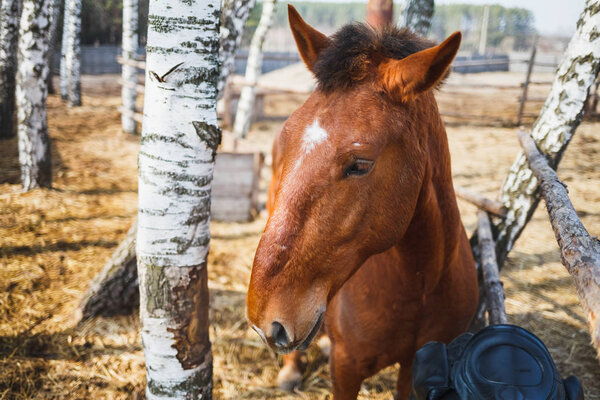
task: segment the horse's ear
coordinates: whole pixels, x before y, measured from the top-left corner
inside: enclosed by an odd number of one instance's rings
[[[409,101],[421,93],[433,87],[445,77],[448,69],[454,59],[460,45],[462,34],[459,32],[455,32],[439,45],[413,54],[403,59],[398,60],[394,59],[388,59],[383,61],[379,66],[378,71],[380,81],[385,91],[393,98],[398,101]]]
[[[308,69],[314,72],[313,67],[321,51],[330,45],[330,39],[320,32],[308,25],[301,17],[297,10],[292,5],[288,4],[288,16],[291,29],[301,57]]]

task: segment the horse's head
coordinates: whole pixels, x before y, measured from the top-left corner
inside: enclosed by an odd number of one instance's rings
[[[458,32],[436,47],[406,30],[390,28],[378,32],[362,24],[348,25],[329,38],[306,24],[294,8],[289,6],[289,21],[302,59],[317,78],[318,88],[286,122],[278,139],[283,150],[275,178],[279,181],[267,225],[256,252],[247,299],[247,316],[257,332],[279,353],[307,347],[317,332],[328,302],[369,256],[389,249],[401,239],[412,218],[426,171],[427,137],[423,132],[440,121],[431,91],[444,77],[459,47],[461,36]]]

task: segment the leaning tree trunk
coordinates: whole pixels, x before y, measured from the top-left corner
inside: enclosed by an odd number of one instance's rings
[[[122,112],[122,128],[125,133],[133,134],[137,134],[137,124],[133,117],[136,110],[136,97],[137,71],[136,67],[125,62],[122,66],[122,100],[124,112]],[[123,0],[123,23],[122,46],[122,58],[125,60],[135,60],[138,46],[138,37],[137,33],[138,23],[138,0]]]
[[[54,94],[55,92],[53,81],[54,56],[57,46],[58,29],[60,17],[61,0],[52,0],[52,10],[50,14],[50,24],[48,62],[49,71],[47,79],[48,94]]]
[[[16,96],[18,112],[19,159],[21,166],[21,173],[22,183],[25,191],[38,187],[50,187],[52,179],[50,151],[50,140],[48,135],[46,105],[47,92],[46,79],[48,72],[47,64],[49,17],[49,0],[24,0],[20,24],[18,53],[18,70],[16,80]]]
[[[600,24],[600,0],[587,0],[584,10],[577,24],[577,29],[571,40],[558,69],[549,95],[532,129],[532,135],[541,151],[545,154],[552,167],[556,169],[582,118],[588,93],[600,69],[600,36],[597,31]],[[520,152],[512,166],[501,190],[500,198],[507,210],[506,217],[495,224],[496,240],[496,253],[500,269],[506,257],[533,214],[540,200],[538,181],[529,168],[524,153]],[[481,296],[475,323],[480,326],[485,320],[485,296]],[[471,242],[474,248],[477,241],[475,232]]]
[[[429,32],[434,12],[434,0],[406,0],[403,14],[400,25],[403,27],[408,27],[423,36],[427,36]]]
[[[218,61],[220,0],[193,2],[186,0],[151,0],[149,13],[144,114],[139,162],[139,199],[137,252],[143,346],[146,360],[147,380],[146,397],[150,399],[173,398],[210,399],[212,395],[212,356],[209,338],[207,269],[206,262],[210,237],[209,229],[211,184],[215,157],[221,134],[217,124],[216,103],[219,68]]]
[[[379,27],[388,25],[392,24],[393,20],[393,0],[369,0],[367,7],[366,22],[370,25],[374,27]]]
[[[272,24],[277,0],[266,0],[261,3],[263,7],[260,21],[252,39],[248,55],[245,78],[247,84],[242,89],[238,104],[233,130],[234,134],[238,137],[245,137],[249,129],[251,123],[256,93],[256,85],[262,69],[263,46],[266,35]]]
[[[135,250],[135,237],[138,233],[135,222],[130,231],[99,274],[91,284],[80,305],[78,314],[76,318],[80,321],[96,316],[109,316],[117,314],[125,314],[130,312],[138,302],[137,296],[138,290]],[[225,40],[226,32],[230,35],[237,35],[241,38],[241,32],[234,32],[232,28],[227,28],[222,25],[220,29],[220,59],[224,60],[222,54],[227,52],[232,63],[238,48],[232,49],[231,45],[236,40],[232,39]],[[226,0],[222,5],[244,8],[248,7],[245,11],[241,9],[223,10],[232,19],[235,15],[242,19],[249,12],[250,4],[246,0],[230,2]],[[222,70],[219,77],[218,87],[223,88],[228,77]],[[225,24],[241,28],[243,24],[230,21]],[[222,17],[221,22],[225,21],[228,17]],[[228,50],[223,49],[227,46]]]
[[[81,14],[82,0],[66,0],[65,12],[67,22],[67,45],[66,54],[67,82],[68,86],[67,93],[67,102],[69,106],[81,106],[81,87],[80,74],[81,52],[80,40],[81,32]]]
[[[21,0],[3,0],[0,6],[0,138],[9,138],[13,137],[15,132],[14,125],[15,99],[15,78],[17,67],[17,49],[20,6]]]
[[[251,11],[254,6],[255,0],[223,0],[222,9],[220,31],[220,48],[219,57],[221,65],[220,75],[218,85],[218,98],[222,97],[227,79],[233,71],[234,67],[235,56],[241,41],[246,21]]]

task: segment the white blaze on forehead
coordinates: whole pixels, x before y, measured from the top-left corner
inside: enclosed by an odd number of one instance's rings
[[[328,134],[319,124],[318,118],[316,118],[313,123],[313,124],[307,127],[302,138],[302,144],[301,153],[296,163],[295,168],[298,168],[301,164],[305,155],[307,155],[319,144],[327,140]]]

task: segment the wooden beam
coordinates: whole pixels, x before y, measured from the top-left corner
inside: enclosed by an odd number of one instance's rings
[[[459,186],[455,186],[455,190],[456,196],[476,206],[481,209],[500,217],[504,217],[506,213],[506,209],[501,202],[489,199],[477,193],[463,187]]]
[[[500,279],[495,250],[495,244],[493,240],[489,217],[485,211],[479,209],[478,214],[478,241],[480,252],[480,259],[487,302],[487,308],[490,324],[507,324],[507,319],[504,302],[505,297],[502,283]]]
[[[552,226],[561,251],[561,261],[575,281],[580,301],[585,313],[593,345],[600,357],[600,242],[597,238],[591,237],[578,217],[574,208],[569,198],[566,186],[558,177],[556,173],[550,166],[545,156],[541,154],[529,133],[519,130],[518,137],[531,170],[540,183],[542,197],[544,198]]]
[[[116,59],[119,64],[132,66],[142,70],[145,70],[146,66],[146,62],[144,61],[138,61],[129,59],[125,59],[121,56],[117,56]]]
[[[537,39],[534,42],[530,57],[526,74],[524,82],[517,115],[517,125],[520,125],[522,120],[525,103],[527,100],[529,84],[531,79],[531,76],[535,62],[537,47],[536,45]]]

